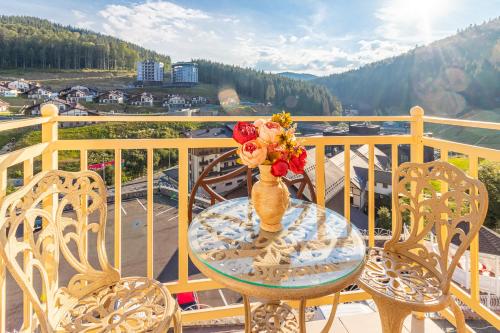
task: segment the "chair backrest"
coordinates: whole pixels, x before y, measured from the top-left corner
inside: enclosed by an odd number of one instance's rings
[[[422,164],[412,163],[404,163],[398,169],[393,178],[393,195],[395,195],[395,212],[397,216],[396,231],[391,239],[385,243],[384,248],[409,257],[432,271],[440,279],[442,290],[448,292],[453,272],[460,258],[469,246],[472,240],[478,233],[485,219],[488,205],[488,196],[487,191],[483,183],[466,175],[463,171],[446,162],[436,161]],[[406,239],[400,241],[404,220],[410,220],[410,233]],[[437,243],[433,248],[424,242],[431,232],[435,234]],[[457,245],[454,254],[450,253],[450,245],[452,241]],[[440,190],[443,184],[447,184],[448,191],[442,194]]]
[[[120,274],[109,264],[106,254],[104,240],[106,216],[106,190],[102,179],[93,171],[78,172],[50,171],[37,174],[30,182],[15,192],[5,197],[0,206],[0,254],[8,270],[24,293],[28,296],[36,315],[40,327],[43,332],[52,332],[69,306],[77,299],[105,285],[119,280]],[[76,273],[65,287],[60,288],[58,276],[60,253]],[[98,264],[91,264],[86,248],[90,233],[94,233],[97,240],[97,252]],[[43,227],[37,231],[39,222],[43,222]],[[35,276],[39,276],[40,281],[35,281]]]
[[[211,186],[218,183],[229,180],[244,174],[246,175],[246,184],[247,196],[250,197],[254,178],[253,170],[244,165],[242,165],[227,173],[222,175],[211,176],[210,174],[218,164],[230,159],[234,159],[237,154],[237,149],[232,149],[222,154],[208,165],[207,166],[200,175],[192,189],[190,194],[188,210],[188,218],[191,222],[193,213],[193,208],[199,188],[201,188],[209,195],[211,204],[227,200],[228,199],[215,191]],[[303,197],[304,191],[307,187],[309,191],[312,201],[316,203],[316,197],[314,187],[306,172],[301,175],[297,175],[291,178],[287,177],[282,177],[282,181],[289,187],[296,185],[297,187],[296,195],[299,199]]]

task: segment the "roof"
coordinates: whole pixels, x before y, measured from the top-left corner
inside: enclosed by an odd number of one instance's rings
[[[390,166],[391,162],[387,155],[375,146],[374,145],[375,167],[381,170],[385,170],[390,169]],[[365,158],[368,163],[369,150],[369,146],[370,145],[366,144],[356,149],[356,152]]]
[[[143,93],[135,95],[131,97],[130,97],[129,101],[137,101],[135,100],[140,101],[141,99],[141,97],[146,96],[144,97],[154,98],[154,97],[151,93],[143,92]]]
[[[107,95],[113,95],[111,94],[123,96],[126,94],[124,92],[116,90],[110,90],[112,91],[108,91],[103,93],[98,96],[99,97],[101,97]]]
[[[484,226],[482,226],[479,231],[479,252],[482,253],[493,254],[491,255],[500,256],[500,235],[488,228]],[[461,229],[467,232],[469,228],[469,224],[460,222],[457,226]],[[452,243],[457,246],[461,244],[461,242],[456,234],[452,239]]]
[[[327,202],[336,195],[339,191],[343,189],[344,172],[329,159],[325,159],[325,164],[324,168],[325,174],[325,202]],[[312,183],[315,189],[315,180],[316,174],[315,170],[316,166],[316,155],[315,148],[307,150],[307,161],[305,171]],[[310,200],[312,200],[310,193],[308,188],[306,187],[304,191],[304,196]],[[288,178],[293,179],[299,176],[289,172],[287,176]]]
[[[215,128],[211,128],[199,129],[182,133],[185,137],[194,138],[208,138],[221,137],[225,137],[229,138],[232,137],[232,132],[226,127],[217,127]]]

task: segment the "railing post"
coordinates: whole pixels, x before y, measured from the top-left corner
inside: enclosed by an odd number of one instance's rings
[[[53,104],[46,104],[41,107],[41,116],[49,118],[47,123],[42,124],[42,143],[47,143],[48,145],[42,154],[42,172],[45,172],[58,169],[58,151],[52,148],[52,144],[58,140],[58,123],[55,119],[58,115],[58,108]],[[49,197],[43,201],[43,208],[54,218],[56,214],[58,195],[54,194],[50,197]],[[45,266],[50,279],[56,279],[58,270],[55,260],[51,255],[47,255]],[[47,225],[48,221],[44,218],[42,221],[43,228]],[[41,292],[45,295],[45,289]]]
[[[423,154],[424,146],[423,148],[424,125],[423,118],[424,114],[424,110],[419,106],[415,106],[411,108],[410,113],[412,119],[411,122],[411,133],[412,137],[411,152],[411,161],[415,163],[423,163]]]
[[[51,119],[46,123],[42,124],[42,143],[48,143],[50,144],[56,142],[58,139],[58,123],[55,119],[58,115],[58,108],[53,104],[46,104],[41,107],[41,116]],[[52,147],[48,147],[48,148],[42,155],[42,171],[46,171],[55,170],[58,168],[58,152],[52,149]]]
[[[424,112],[423,108],[419,106],[415,106],[410,109],[411,121],[411,128],[412,142],[410,151],[410,155],[411,162],[416,163],[423,163],[423,152],[424,148],[423,146],[424,124],[423,120]],[[425,314],[420,312],[412,312],[415,319],[422,320],[425,318]],[[417,230],[421,230],[423,227],[423,221],[413,221],[413,215],[412,218],[412,223],[418,223]],[[412,192],[414,189],[414,185],[411,186],[413,187]]]

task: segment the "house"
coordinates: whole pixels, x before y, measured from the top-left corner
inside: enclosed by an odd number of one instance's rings
[[[98,116],[99,114],[97,111],[89,110],[82,106],[78,104],[75,105],[59,113],[59,115],[64,116]],[[61,128],[75,127],[88,125],[92,122],[61,122],[60,125]]]
[[[367,202],[368,180],[369,156],[369,149],[368,145],[364,145],[356,149],[351,149],[349,154],[350,160],[350,168],[351,186],[350,190],[351,196],[351,204],[356,207],[363,208]],[[392,194],[392,185],[390,167],[391,169],[391,162],[388,156],[375,146],[374,148],[374,155],[375,193],[380,196],[386,196]],[[345,171],[344,162],[344,151],[330,158],[330,159],[336,166],[340,168],[343,175]]]
[[[23,93],[28,91],[33,87],[36,85],[23,79],[19,79],[21,80],[10,81],[12,82],[7,83],[7,87],[12,90],[16,90]]]
[[[126,98],[124,93],[120,91],[114,90],[113,90],[102,94],[97,97],[98,103],[105,104],[123,104]]]
[[[153,106],[154,98],[152,94],[145,92],[141,93],[143,94],[136,95],[131,97],[128,101],[130,105],[143,106]]]
[[[186,106],[186,99],[178,95],[173,95],[163,102],[163,107],[171,107],[178,108]]]
[[[58,109],[60,115],[61,114],[66,111],[70,110],[70,109],[75,107],[76,105],[68,102],[64,100],[57,98],[54,99],[49,101],[43,101],[45,102],[35,104],[30,106],[25,109],[25,114],[28,115],[35,116],[40,115],[40,111],[42,106],[49,103],[55,104]]]
[[[0,112],[4,112],[7,111],[10,105],[10,104],[2,100],[0,100]]]
[[[93,94],[89,94],[89,91],[77,89],[74,89],[64,94],[63,98],[67,101],[71,103],[88,102],[92,102],[95,96]]]
[[[7,97],[5,98],[17,97],[19,93],[18,90],[12,89],[10,89],[6,87],[0,86],[0,96]]]
[[[59,92],[59,96],[60,98],[72,103],[87,102],[92,102],[98,94],[97,90],[84,86],[80,85],[76,85],[65,89]]]
[[[57,94],[46,88],[39,87],[35,87],[26,92],[27,97],[30,99],[45,99],[43,100],[49,99],[56,98]]]
[[[325,202],[328,202],[343,189],[344,177],[343,171],[330,160],[326,158],[324,162],[325,178]],[[310,179],[313,185],[315,184],[316,172],[316,152],[315,148],[307,149],[307,162],[304,171]],[[307,185],[304,190],[303,195],[309,200],[313,199]],[[292,180],[301,177],[301,175],[297,175],[289,171],[287,177]],[[298,189],[300,184],[293,185]]]
[[[191,97],[191,99],[190,103],[193,105],[199,105],[206,104],[207,102],[207,98],[202,96],[193,96],[195,97]]]

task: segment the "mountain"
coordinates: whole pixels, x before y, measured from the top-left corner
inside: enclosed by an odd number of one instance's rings
[[[199,80],[204,83],[213,84],[221,88],[231,87],[235,90],[239,98],[248,98],[260,102],[270,102],[274,108],[283,109],[297,115],[341,115],[342,107],[338,99],[323,86],[312,84],[308,82],[291,79],[274,74],[270,74],[247,68],[238,67],[205,60],[194,60],[198,63],[199,73]]]
[[[108,70],[121,69],[134,69],[136,61],[143,59],[153,59],[164,62],[168,69],[170,62],[170,57],[146,49],[134,44],[112,37],[82,29],[56,24],[46,20],[33,17],[15,16],[0,16],[0,68],[30,68],[53,69],[80,69],[87,68]]]
[[[500,17],[478,26],[471,26],[450,37],[432,43],[426,46],[418,47],[404,54],[367,65],[356,70],[319,78],[311,82],[324,85],[337,95],[344,106],[351,105],[362,114],[408,114],[409,107],[420,104],[426,110],[426,114],[483,119],[491,116],[482,116],[480,111],[491,111],[500,108]]]
[[[318,78],[318,76],[312,74],[304,73],[285,72],[277,73],[277,75],[278,75],[292,79],[307,81],[312,80]]]

